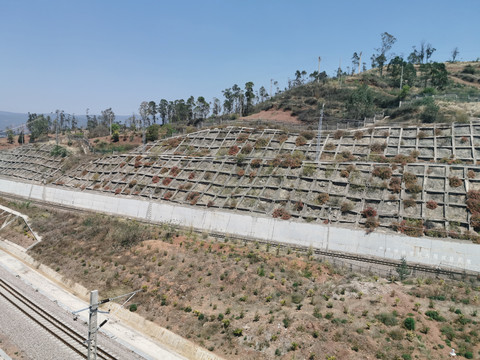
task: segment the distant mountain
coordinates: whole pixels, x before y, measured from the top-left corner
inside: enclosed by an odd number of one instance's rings
[[[15,127],[22,124],[26,122],[28,118],[28,114],[24,113],[16,113],[10,112],[0,111],[0,131],[3,130],[8,127]]]

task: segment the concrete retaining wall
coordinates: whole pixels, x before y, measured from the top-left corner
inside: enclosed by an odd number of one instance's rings
[[[480,245],[459,241],[448,241],[423,237],[415,238],[401,235],[376,232],[367,235],[364,231],[318,224],[293,222],[211,209],[182,206],[167,202],[149,201],[143,198],[108,195],[95,192],[73,190],[53,186],[41,185],[0,178],[0,192],[23,197],[27,199],[46,201],[55,204],[152,221],[171,223],[207,231],[212,231],[239,236],[246,236],[263,240],[275,241],[293,245],[311,246],[319,249],[392,259],[399,259],[404,256],[409,262],[480,272]]]

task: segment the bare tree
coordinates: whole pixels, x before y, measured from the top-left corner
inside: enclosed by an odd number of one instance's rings
[[[459,53],[459,51],[458,47],[456,47],[452,50],[451,57],[452,55],[452,59],[451,62],[455,62],[457,57]]]
[[[359,68],[360,59],[361,55],[357,54],[357,52],[354,52],[352,56],[352,76],[356,68]]]
[[[371,56],[372,63],[372,67],[378,67],[380,70],[380,76],[384,75],[383,74],[383,65],[388,61],[386,54],[390,50],[397,39],[392,35],[386,32],[381,34],[381,47],[376,49],[377,53]]]
[[[144,128],[148,126],[149,126],[149,117],[148,119],[149,113],[149,104],[147,101],[143,101],[140,105],[139,109],[139,113],[142,121],[142,127]]]

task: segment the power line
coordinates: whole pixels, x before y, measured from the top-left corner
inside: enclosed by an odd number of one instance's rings
[[[97,313],[103,313],[110,314],[110,310],[106,311],[99,311],[99,305],[107,303],[116,299],[124,297],[129,296],[126,300],[115,313],[119,311],[129,301],[133,298],[133,296],[143,290],[138,290],[125,294],[120,295],[112,298],[108,298],[98,301],[98,290],[93,290],[90,294],[90,306],[73,312],[72,313],[74,316],[74,320],[76,320],[76,314],[85,310],[89,310],[89,316],[88,335],[87,339],[88,351],[87,358],[88,360],[97,358],[97,334],[98,330],[108,322],[110,318],[103,320],[101,324],[97,328]]]

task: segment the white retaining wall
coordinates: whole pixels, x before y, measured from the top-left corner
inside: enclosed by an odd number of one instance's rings
[[[480,272],[480,245],[459,241],[434,239],[425,237],[417,238],[379,232],[374,232],[367,235],[365,231],[319,224],[294,222],[206,208],[183,206],[168,202],[151,201],[143,198],[115,195],[108,195],[90,191],[82,191],[47,185],[34,184],[20,181],[0,178],[0,192],[23,197],[27,199],[40,200],[72,207],[158,222],[165,222],[207,231],[212,231],[239,236],[243,236],[295,245],[311,246],[318,249],[399,260],[403,255],[407,261],[443,267]]]

